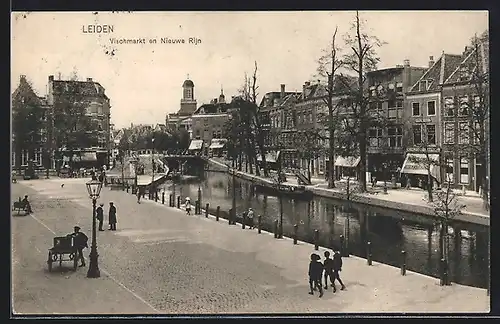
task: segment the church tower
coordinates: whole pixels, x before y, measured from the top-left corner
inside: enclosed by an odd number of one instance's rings
[[[194,95],[194,82],[189,79],[189,75],[188,75],[182,86],[183,90],[183,96],[181,100],[179,113],[177,114],[186,116],[194,113],[197,107],[197,102]]]
[[[222,85],[221,88],[221,94],[220,94],[218,102],[221,103],[225,103],[225,97],[224,95]]]

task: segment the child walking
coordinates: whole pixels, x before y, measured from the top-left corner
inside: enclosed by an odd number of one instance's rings
[[[319,297],[321,298],[323,295],[323,291],[321,282],[321,278],[323,271],[323,265],[320,261],[319,263],[320,257],[320,256],[316,254],[312,253],[310,259],[311,257],[311,260],[309,266],[309,280],[310,290],[309,294],[312,295],[314,294],[314,290],[317,289],[319,290]]]

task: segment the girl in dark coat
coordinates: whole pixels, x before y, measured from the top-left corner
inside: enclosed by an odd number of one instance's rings
[[[109,230],[117,231],[116,230],[116,225],[117,221],[116,214],[116,208],[113,203],[114,202],[110,202],[109,205],[110,205],[109,210],[109,223],[110,227]]]

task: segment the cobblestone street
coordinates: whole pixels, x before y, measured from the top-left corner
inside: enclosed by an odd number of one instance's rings
[[[365,260],[356,257],[344,258],[344,266],[341,275],[347,287],[347,291],[326,292],[322,299],[308,295],[307,268],[312,246],[303,242],[295,247],[289,239],[276,240],[268,233],[241,229],[241,226],[229,226],[225,220],[218,221],[202,216],[186,216],[183,211],[149,201],[137,205],[135,195],[103,188],[99,202],[104,203],[106,225],[108,204],[112,200],[117,208],[117,231],[98,232],[98,248],[101,279],[89,279],[85,278],[87,268],[78,268],[77,272],[60,271],[56,265],[52,273],[47,270],[47,251],[52,245],[52,238],[70,233],[77,223],[91,239],[91,200],[86,196],[85,179],[28,180],[12,185],[12,201],[25,194],[30,196],[34,212],[33,216],[12,216],[13,306],[16,313],[112,314],[183,313],[264,313],[319,312],[338,313],[365,312],[489,312],[489,299],[485,290],[457,285],[441,287],[436,279],[410,272],[404,277],[399,274],[399,269],[376,263],[368,267]],[[88,266],[89,250],[84,251]]]

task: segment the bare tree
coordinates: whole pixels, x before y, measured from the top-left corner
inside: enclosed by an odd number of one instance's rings
[[[359,167],[360,177],[360,188],[364,193],[367,189],[366,184],[366,175],[367,133],[372,117],[369,111],[369,98],[365,90],[366,72],[370,71],[375,69],[380,59],[377,55],[376,49],[384,44],[376,36],[370,35],[365,31],[364,22],[360,18],[357,10],[356,15],[351,27],[351,31],[345,35],[345,42],[350,51],[343,56],[343,64],[345,68],[356,73],[357,77],[357,87],[351,87],[351,96],[350,101],[352,112],[351,116],[354,118],[354,124],[345,124],[355,131],[356,137],[358,145],[360,157],[360,163]]]
[[[327,95],[324,100],[328,108],[328,121],[327,125],[329,134],[329,144],[328,183],[328,188],[335,188],[335,132],[338,126],[338,118],[336,118],[335,112],[337,112],[338,105],[334,103],[335,89],[334,83],[335,81],[335,76],[338,70],[342,65],[342,63],[338,56],[339,49],[336,43],[336,39],[338,28],[336,27],[332,37],[332,43],[324,55],[319,58],[318,63],[318,73],[322,76],[327,78],[327,87],[326,89]]]

